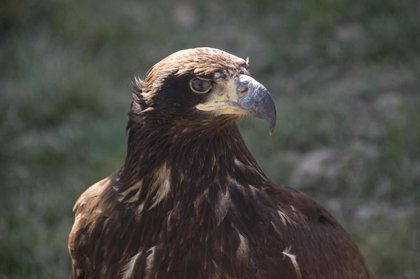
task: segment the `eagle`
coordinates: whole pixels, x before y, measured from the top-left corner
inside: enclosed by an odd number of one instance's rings
[[[267,89],[250,75],[249,62],[219,49],[204,47],[181,50],[168,56],[150,68],[144,79],[136,78],[133,82],[131,107],[129,111],[127,129],[128,144],[125,162],[116,172],[88,188],[79,198],[74,206],[75,220],[69,236],[68,246],[72,261],[72,279],[214,279],[275,279],[336,279],[371,278],[371,274],[361,253],[346,231],[326,209],[302,192],[270,181],[247,148],[235,122],[240,118],[250,115],[266,120],[271,131],[276,123],[276,111],[274,102]]]

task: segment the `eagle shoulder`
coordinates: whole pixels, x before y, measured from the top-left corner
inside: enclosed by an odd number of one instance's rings
[[[69,235],[68,246],[69,251],[72,258],[73,270],[73,278],[77,279],[88,278],[86,272],[89,268],[91,264],[87,251],[89,242],[91,241],[91,233],[96,224],[96,222],[101,214],[101,211],[98,205],[105,190],[109,188],[112,180],[113,180],[113,176],[109,176],[99,181],[88,188],[78,199],[74,205],[73,210],[75,213],[75,221],[73,226]]]
[[[371,278],[371,274],[359,250],[349,235],[329,211],[313,199],[301,192],[286,186],[273,185],[274,187],[268,193],[273,199],[277,205],[281,205],[281,210],[277,216],[277,222],[272,223],[275,232],[283,236],[280,241],[276,240],[277,245],[273,245],[274,241],[268,244],[274,248],[266,247],[266,251],[273,249],[272,256],[287,265],[293,270],[297,278]]]

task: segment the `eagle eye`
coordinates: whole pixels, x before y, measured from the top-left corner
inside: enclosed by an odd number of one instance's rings
[[[210,80],[202,78],[198,78],[198,77],[190,80],[190,87],[192,91],[198,94],[203,94],[207,93],[211,90],[212,86],[212,84]]]

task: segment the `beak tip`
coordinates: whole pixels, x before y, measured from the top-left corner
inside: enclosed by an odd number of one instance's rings
[[[267,90],[267,95],[265,95],[264,101],[260,111],[259,112],[259,117],[267,121],[269,126],[269,131],[270,137],[273,133],[276,125],[276,114],[277,116],[275,103],[271,96]]]
[[[273,134],[276,124],[275,118],[274,121],[270,121],[269,126],[269,132],[270,136]]]
[[[276,125],[276,114],[274,110],[274,114],[273,116],[268,118],[267,120],[269,123],[269,135],[272,136]]]

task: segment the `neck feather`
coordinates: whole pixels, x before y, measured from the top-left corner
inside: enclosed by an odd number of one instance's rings
[[[267,179],[247,148],[234,121],[227,118],[220,118],[218,122],[196,124],[185,122],[167,124],[148,120],[129,124],[128,141],[128,149],[126,161],[119,177],[118,190],[122,196],[122,200],[138,204],[150,209],[165,202],[175,203],[179,200],[185,201],[185,197],[192,198],[190,202],[195,203],[200,196],[205,196],[214,190],[221,193],[226,193],[229,187],[254,187],[258,189],[258,185],[267,185]]]

